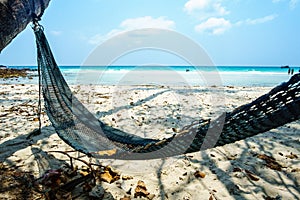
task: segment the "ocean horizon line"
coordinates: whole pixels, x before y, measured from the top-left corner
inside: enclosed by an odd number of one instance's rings
[[[250,67],[275,68],[280,68],[288,66],[288,67],[293,68],[300,68],[300,64],[298,65],[254,65],[200,65],[196,66],[194,65],[168,64],[154,64],[150,65],[136,64],[116,65],[81,65],[77,64],[71,65],[73,64],[67,64],[65,65],[59,65],[59,67]],[[23,67],[37,67],[37,65],[2,65],[11,68],[18,67],[16,68]]]

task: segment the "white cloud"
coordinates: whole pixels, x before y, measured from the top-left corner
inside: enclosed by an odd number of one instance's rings
[[[209,19],[194,27],[197,32],[208,32],[215,35],[219,35],[224,33],[224,32],[232,27],[232,25],[230,21],[223,18],[209,18]]]
[[[299,2],[299,0],[290,0],[289,5],[290,9],[295,9],[297,5]]]
[[[226,15],[230,13],[231,12],[227,11],[225,7],[220,4],[222,3],[215,3],[213,6],[213,7],[218,14],[221,15]]]
[[[52,30],[54,31],[50,31],[51,34],[55,36],[59,36],[63,33],[60,31],[56,31]]]
[[[246,24],[249,25],[255,25],[265,23],[273,20],[278,16],[275,14],[271,14],[273,15],[269,15],[264,17],[253,19],[249,19],[240,21],[235,24],[239,26],[240,25]]]
[[[253,19],[247,19],[246,22],[248,24],[253,25],[265,23],[273,20],[278,16],[274,14],[273,15],[269,15],[261,18]]]
[[[184,6],[184,11],[190,15],[198,19],[201,23],[195,26],[195,31],[200,32],[198,33],[206,32],[210,33],[214,35],[218,35],[223,34],[226,30],[230,29],[232,25],[230,21],[220,17],[229,14],[229,12],[222,4],[222,0],[188,0],[188,1]]]
[[[296,8],[296,7],[299,2],[299,0],[272,0],[273,3],[277,3],[281,2],[288,1],[290,9],[292,10]]]
[[[167,19],[164,17],[153,18],[150,16],[146,16],[144,17],[136,18],[124,20],[121,24],[120,27],[126,29],[124,30],[129,30],[145,28],[159,28],[170,29],[174,29],[175,27],[175,22]]]
[[[154,18],[150,16],[145,16],[143,17],[126,19],[120,24],[118,29],[114,29],[108,33],[104,35],[98,34],[93,36],[89,39],[89,43],[92,44],[98,44],[112,37],[125,31],[128,31],[138,29],[149,28],[170,29],[174,29],[175,27],[175,22],[171,20],[166,19],[166,17],[162,17]]]
[[[209,1],[211,0],[190,0],[185,4],[184,8],[186,12],[191,13],[196,10],[200,10],[204,9],[209,6],[211,2]]]
[[[284,1],[282,0],[272,0],[273,3],[277,3],[281,1]]]
[[[203,20],[207,19],[211,17],[223,16],[229,14],[229,10],[228,12],[225,7],[221,4],[222,0],[190,0],[184,5],[184,9],[188,14],[192,15],[201,20]]]

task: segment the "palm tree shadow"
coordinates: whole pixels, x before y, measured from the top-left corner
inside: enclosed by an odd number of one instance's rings
[[[157,170],[157,176],[159,187],[159,191],[161,199],[161,200],[165,200],[165,196],[166,194],[164,185],[162,181],[162,176],[161,178],[163,166],[165,165],[165,160],[163,159],[161,164]]]
[[[0,144],[0,163],[4,163],[9,167],[18,168],[27,166],[25,171],[34,172],[35,176],[39,177],[43,175],[47,170],[52,169],[58,169],[63,166],[68,166],[68,163],[64,160],[60,160],[56,158],[52,155],[42,150],[44,145],[48,144],[47,138],[56,133],[52,126],[50,126],[41,128],[41,134],[33,136],[34,133],[36,133],[36,130],[32,131],[27,134],[18,135],[18,136],[12,139],[6,141]],[[29,152],[28,150],[24,151],[25,154],[17,155],[18,158],[16,162],[14,158],[13,158],[17,152],[25,150],[25,149],[30,148]],[[21,159],[21,162],[17,161]]]
[[[135,102],[133,102],[131,106],[135,106],[134,107],[143,105],[145,103],[152,100],[153,99],[154,99],[160,95],[169,91],[171,90],[164,90],[160,92],[159,92],[149,96],[149,97],[139,100]],[[116,113],[124,109],[127,109],[131,107],[129,105],[125,105],[123,106],[117,107],[105,112],[99,112],[97,113],[97,117],[102,118],[100,117],[104,117],[113,113]]]
[[[285,194],[278,192],[278,196],[274,197],[270,197],[270,188],[267,189],[266,183],[274,188],[279,187],[288,192],[295,199],[299,199],[299,189],[297,185],[299,186],[299,182],[289,171],[270,169],[264,161],[260,159],[258,155],[267,155],[272,157],[276,157],[275,152],[278,145],[284,145],[283,149],[296,147],[291,145],[292,144],[299,140],[294,133],[284,135],[289,138],[290,143],[283,143],[279,140],[267,140],[265,141],[261,138],[272,138],[274,133],[273,130],[265,133],[246,139],[238,144],[229,144],[232,146],[224,146],[221,148],[215,148],[211,150],[200,152],[202,160],[194,159],[190,159],[190,162],[195,164],[208,166],[212,174],[216,175],[217,179],[221,182],[233,199],[248,199],[251,195],[253,199],[258,197],[250,190],[246,190],[254,187],[256,192],[261,191],[265,199],[272,198],[276,199]],[[247,170],[249,172],[253,173],[259,180],[255,180],[244,172],[247,182],[240,186],[237,185],[237,177],[235,177],[235,169]],[[216,154],[224,158],[226,162],[230,162],[230,166],[225,170],[219,164],[215,164],[217,159]],[[240,152],[236,154],[236,150],[233,148],[240,148]],[[187,186],[182,185],[182,191]],[[268,174],[265,174],[265,170],[269,170]],[[297,165],[297,161],[292,162]],[[235,150],[232,153],[231,150]]]

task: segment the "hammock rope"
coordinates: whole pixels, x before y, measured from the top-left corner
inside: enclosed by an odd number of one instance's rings
[[[290,122],[300,119],[300,74],[296,74],[288,81],[276,87],[269,92],[250,103],[239,107],[230,113],[226,113],[214,121],[210,119],[205,120],[201,120],[183,128],[182,131],[173,137],[161,140],[157,140],[139,137],[122,131],[109,126],[100,121],[73,95],[58,66],[51,51],[43,30],[40,26],[35,26],[34,30],[36,38],[38,66],[41,71],[41,85],[45,106],[45,110],[59,137],[76,150],[94,158],[107,158],[129,160],[138,160],[162,158],[200,151],[217,146],[221,146],[241,140],[278,127]]]

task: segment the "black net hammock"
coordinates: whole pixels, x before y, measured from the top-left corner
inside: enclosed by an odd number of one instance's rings
[[[37,50],[37,57],[40,74],[41,86],[45,104],[45,110],[59,137],[74,149],[91,157],[104,159],[104,158],[128,160],[138,160],[162,158],[185,154],[199,151],[235,142],[267,131],[293,121],[300,119],[300,74],[296,74],[288,81],[274,88],[268,93],[258,98],[250,103],[239,107],[231,112],[226,113],[215,120],[201,120],[183,128],[179,133],[168,139],[158,140],[144,138],[133,135],[114,128],[107,125],[98,120],[72,93],[59,68],[55,60],[41,26],[36,26],[34,29],[36,38]]]

